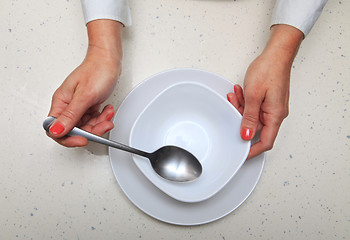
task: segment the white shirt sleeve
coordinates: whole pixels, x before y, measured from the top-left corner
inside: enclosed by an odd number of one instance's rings
[[[85,21],[87,23],[93,20],[100,19],[110,19],[115,20],[121,22],[125,26],[131,25],[131,17],[129,5],[128,0],[81,0]]]
[[[316,21],[320,15],[324,6],[327,2],[327,0],[277,0],[275,6],[271,21],[271,25],[280,24],[287,24],[293,26],[297,28],[303,32],[305,37],[309,33],[313,26]]]

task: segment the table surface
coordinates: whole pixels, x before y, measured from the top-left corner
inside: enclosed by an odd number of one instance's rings
[[[291,79],[290,114],[283,124],[273,149],[267,153],[267,159],[261,179],[251,196],[234,212],[215,222],[199,226],[183,227],[163,223],[148,216],[133,205],[122,192],[113,175],[106,147],[94,144],[78,149],[65,148],[46,137],[41,125],[49,110],[52,93],[72,70],[83,60],[87,45],[87,39],[80,2],[76,0],[58,1],[12,1],[4,1],[0,10],[1,21],[0,56],[0,98],[3,105],[0,110],[0,167],[0,239],[235,239],[350,239],[350,120],[350,63],[350,40],[349,1],[329,1],[316,25],[304,41],[294,62]],[[235,83],[242,83],[247,66],[263,49],[269,34],[269,24],[274,1],[147,0],[130,0],[134,24],[124,30],[124,46],[123,73],[114,92],[108,101],[117,107],[132,89],[145,78],[163,70],[182,67],[192,67],[207,70],[218,74]]]

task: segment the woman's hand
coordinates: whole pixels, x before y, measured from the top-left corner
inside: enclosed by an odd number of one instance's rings
[[[121,60],[122,56],[121,43],[121,35],[122,25],[118,22],[110,20],[96,20],[87,24],[89,39],[89,45],[85,59],[65,80],[59,88],[55,92],[52,99],[52,103],[49,115],[57,118],[50,128],[48,135],[56,141],[61,144],[68,147],[84,146],[88,143],[87,139],[78,136],[64,137],[74,126],[78,126],[83,129],[98,135],[102,135],[113,128],[113,124],[111,120],[115,112],[112,105],[108,105],[100,112],[101,104],[111,95],[121,71]]]
[[[242,89],[238,84],[234,88],[234,92],[227,95],[228,100],[240,111],[243,116],[241,127],[241,136],[243,140],[251,140],[259,130],[260,132],[260,141],[252,145],[248,158],[251,158],[260,154],[265,151],[272,149],[273,145],[281,124],[288,114],[289,89],[290,83],[290,74],[292,63],[303,38],[303,33],[299,30],[293,27],[286,25],[274,25],[271,30],[271,35],[267,45],[261,55],[256,58],[250,65],[247,70],[244,82],[244,94]]]

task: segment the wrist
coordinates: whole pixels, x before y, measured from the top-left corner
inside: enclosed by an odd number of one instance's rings
[[[298,29],[294,27],[287,25],[282,24],[280,25],[276,25],[272,26],[271,31],[270,37],[266,46],[262,54],[273,56],[277,59],[283,64],[292,65],[294,59],[297,53],[304,36],[302,32]]]
[[[123,27],[121,23],[113,20],[103,19],[92,21],[87,24],[88,37],[89,41],[87,53],[87,58],[98,55],[98,56],[102,56],[108,61],[112,62],[119,63],[122,57],[122,39],[121,41],[122,29]]]

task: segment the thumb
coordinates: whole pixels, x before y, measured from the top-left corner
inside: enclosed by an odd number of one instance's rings
[[[57,118],[51,126],[49,130],[51,136],[56,138],[60,138],[64,136],[70,132],[72,128],[74,128],[78,123],[82,117],[89,108],[90,107],[87,101],[81,98],[77,97],[72,99],[72,100],[66,108],[60,113],[55,113],[54,102],[54,100],[52,104],[52,108],[49,114],[51,116],[53,116]]]
[[[255,96],[250,95],[246,95],[245,100],[245,104],[242,121],[241,124],[241,138],[248,141],[252,139],[256,133],[259,122],[260,110],[263,99],[260,99]]]

